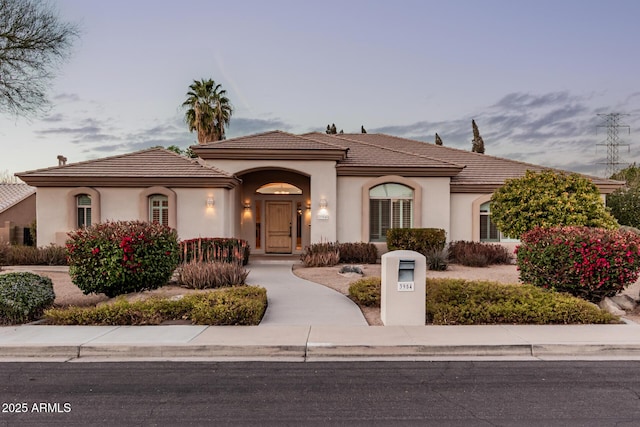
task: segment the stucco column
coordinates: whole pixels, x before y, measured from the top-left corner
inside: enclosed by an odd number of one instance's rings
[[[337,211],[339,207],[337,204],[337,178],[334,162],[325,162],[322,166],[315,169],[310,178],[311,198],[311,243],[328,242],[336,241],[337,237]]]

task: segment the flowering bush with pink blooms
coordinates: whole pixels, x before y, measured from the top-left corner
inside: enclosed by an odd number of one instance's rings
[[[69,238],[66,243],[69,265],[69,272],[73,282],[85,293],[103,293],[110,297],[132,292],[157,288],[167,283],[178,264],[179,256],[179,246],[175,230],[157,223],[150,223],[138,221],[119,221],[101,223],[69,233]]]
[[[544,228],[538,226],[521,237],[522,244],[516,250],[518,267],[521,281],[542,287],[568,293],[596,303],[609,296],[613,296],[638,279],[640,271],[640,236],[627,231],[572,226]]]

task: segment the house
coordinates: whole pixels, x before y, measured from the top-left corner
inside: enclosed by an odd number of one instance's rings
[[[0,242],[8,242],[14,244],[26,244],[28,245],[32,243],[30,228],[36,218],[36,189],[26,184],[20,183],[2,183],[0,186]]]
[[[448,240],[506,241],[490,222],[490,196],[506,179],[523,175],[526,170],[544,170],[539,166],[383,134],[339,134],[309,133],[297,136],[279,130],[194,146],[198,159],[190,159],[161,148],[153,148],[128,154],[19,173],[20,178],[38,189],[38,242],[63,244],[69,230],[106,220],[135,219],[159,221],[177,229],[180,238],[211,237],[240,237],[250,242],[253,254],[298,254],[310,243],[323,241],[374,242],[385,249],[386,229],[393,227],[431,227],[445,229]],[[603,196],[620,187],[621,182],[591,177]]]

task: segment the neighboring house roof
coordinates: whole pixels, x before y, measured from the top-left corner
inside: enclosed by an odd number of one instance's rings
[[[226,188],[232,188],[238,184],[239,180],[230,174],[211,166],[206,165],[195,159],[188,158],[163,148],[152,148],[131,153],[25,172],[17,174],[23,181],[35,186],[94,186],[135,187],[151,185],[179,187],[207,187],[216,186]]]
[[[37,192],[35,188],[23,183],[4,183],[0,185],[0,213],[1,213],[14,206]]]

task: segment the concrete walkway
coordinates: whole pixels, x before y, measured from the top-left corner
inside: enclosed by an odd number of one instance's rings
[[[268,307],[260,326],[288,325],[325,325],[366,326],[367,322],[358,306],[347,297],[332,289],[297,277],[292,272],[293,261],[257,261],[247,265],[250,273],[247,279],[247,284],[260,286],[267,289]]]

